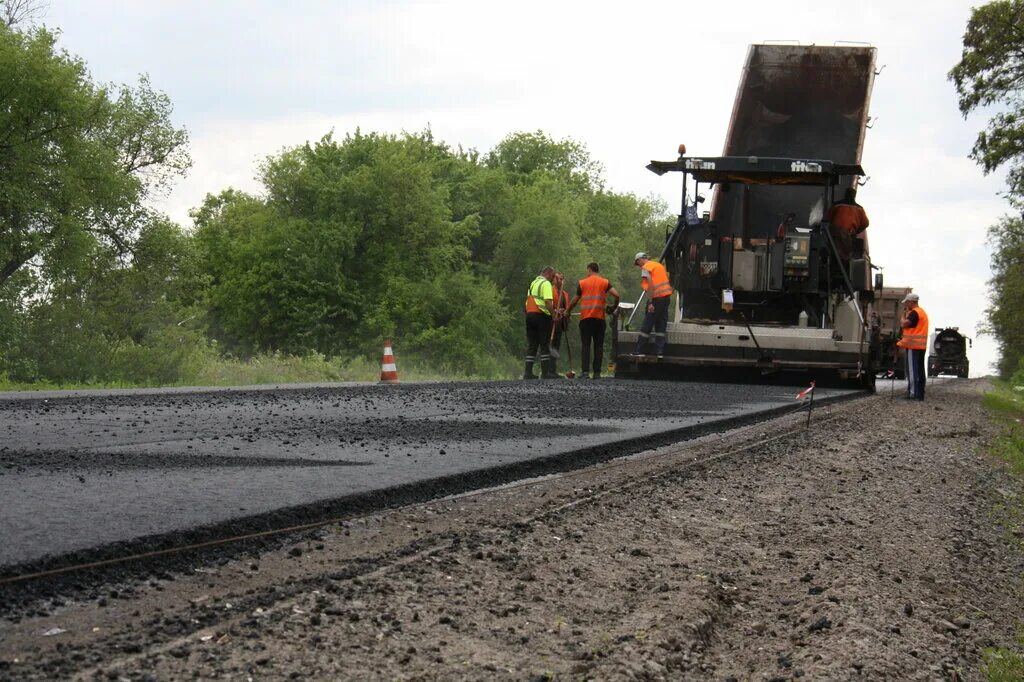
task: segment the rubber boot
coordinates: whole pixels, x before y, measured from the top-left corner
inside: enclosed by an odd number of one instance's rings
[[[533,371],[534,361],[526,361],[525,364],[523,379],[526,380],[534,380],[538,378]]]
[[[551,359],[546,361],[543,365],[543,372],[541,378],[544,379],[562,379],[563,377],[557,373],[557,360]]]

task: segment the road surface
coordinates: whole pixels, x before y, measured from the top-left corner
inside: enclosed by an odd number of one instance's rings
[[[482,382],[351,386],[202,392],[160,391],[3,396],[0,403],[0,575],[11,575],[64,561],[92,559],[306,522],[429,498],[585,465],[797,407],[792,387],[604,380],[599,382]],[[851,391],[817,389],[817,400],[846,397]]]

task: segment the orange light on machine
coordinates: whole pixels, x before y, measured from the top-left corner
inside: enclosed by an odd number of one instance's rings
[[[686,154],[686,148],[685,144],[680,143],[678,147],[678,152],[680,156],[682,156]]]

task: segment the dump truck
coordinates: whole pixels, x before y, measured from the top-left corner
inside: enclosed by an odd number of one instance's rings
[[[682,206],[675,229],[669,235],[661,255],[677,297],[675,320],[668,325],[666,349],[662,357],[634,353],[645,302],[618,313],[614,340],[617,376],[687,375],[689,368],[735,368],[764,375],[791,372],[838,376],[842,381],[873,388],[876,370],[881,366],[880,329],[872,309],[876,286],[866,234],[851,239],[828,224],[829,209],[850,189],[858,188],[866,175],[860,164],[875,70],[875,48],[842,46],[751,45],[737,92],[723,156],[693,156],[680,144],[676,159],[650,162],[648,169],[659,175],[679,173],[682,178]],[[710,194],[710,212],[699,210]]]
[[[903,315],[905,297],[914,291],[912,287],[886,287],[876,289],[873,310],[875,322],[879,329],[880,359],[877,369],[887,375],[890,371],[899,379],[905,379],[905,355],[896,345],[902,333],[901,322]]]
[[[930,352],[927,363],[927,371],[929,376],[950,375],[966,379],[969,375],[969,360],[967,354],[968,347],[972,345],[972,340],[960,333],[958,327],[936,328],[930,339]]]

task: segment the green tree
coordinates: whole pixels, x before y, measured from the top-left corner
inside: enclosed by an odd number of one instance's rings
[[[187,133],[170,122],[171,105],[166,96],[153,90],[145,76],[135,86],[107,87],[93,83],[83,62],[56,47],[56,36],[42,28],[22,32],[0,24],[0,288],[29,263],[43,268],[50,259],[75,256],[69,245],[90,243],[85,234],[122,252],[130,251],[142,224],[149,220],[144,202],[188,168]]]
[[[35,288],[25,287],[19,303],[12,308],[10,300],[0,311],[12,311],[12,327],[0,330],[0,371],[16,381],[90,382],[144,384],[163,384],[176,382],[206,344],[188,322],[196,313],[186,302],[195,298],[196,272],[192,240],[175,225],[158,217],[141,227],[132,252],[124,255],[86,234],[74,248],[78,258],[52,260],[61,267],[38,273]],[[29,279],[33,271],[28,269],[14,278]]]
[[[1024,199],[1024,0],[997,0],[973,9],[963,39],[963,52],[960,60],[948,74],[958,92],[960,112],[965,116],[980,108],[996,107],[1000,110],[991,117],[985,130],[979,133],[971,155],[988,174],[1005,164],[1009,166],[1008,183],[1010,196],[1018,200]]]
[[[475,166],[469,157],[434,142],[429,132],[400,136],[354,133],[338,143],[330,134],[315,144],[302,145],[267,160],[261,171],[267,199],[263,200],[231,192],[210,198],[195,214],[197,244],[212,284],[209,293],[211,333],[239,353],[276,350],[298,353],[315,351],[330,355],[376,354],[382,335],[396,335],[405,349],[464,374],[493,371],[495,347],[500,347],[506,314],[495,286],[475,273],[470,260],[470,245],[479,225],[470,197],[461,189]],[[453,213],[453,202],[460,205],[458,217]]]
[[[1024,220],[1020,217],[1006,217],[989,229],[989,241],[993,248],[992,275],[990,282],[991,304],[987,312],[984,331],[994,336],[1000,348],[999,372],[1004,377],[1012,375],[1016,369],[1024,367],[1024,319],[1021,313],[1024,308]]]
[[[584,144],[571,139],[555,140],[542,131],[516,132],[507,136],[489,153],[484,158],[484,165],[506,171],[518,182],[528,182],[531,177],[539,173],[553,175],[567,182],[574,191],[585,193],[600,190],[603,185],[601,165],[592,159]]]
[[[988,173],[1007,165],[1007,198],[1016,209],[1024,208],[1024,0],[997,0],[973,9],[964,36],[962,57],[948,74],[958,90],[960,111],[965,116],[978,109],[993,108],[997,110],[977,138],[970,156]],[[989,229],[989,240],[994,249],[992,259],[991,302],[986,314],[985,330],[995,337],[1001,352],[999,366],[1001,375],[1008,376],[1024,361],[1024,258],[1024,234],[1020,217],[1007,217]]]

